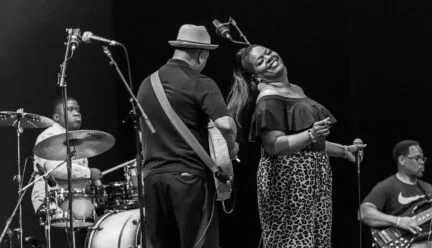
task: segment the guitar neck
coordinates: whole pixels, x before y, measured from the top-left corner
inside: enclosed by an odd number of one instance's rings
[[[419,225],[423,224],[432,219],[432,207],[412,217],[416,220],[416,221],[418,225]]]

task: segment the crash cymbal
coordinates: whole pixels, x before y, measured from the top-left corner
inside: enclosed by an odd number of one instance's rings
[[[72,159],[78,159],[96,156],[110,149],[115,144],[115,138],[111,135],[102,131],[86,130],[69,131],[70,146],[70,150],[75,152]],[[66,134],[64,133],[58,135],[52,136],[38,143],[33,150],[34,154],[42,158],[50,160],[66,160]]]
[[[0,126],[7,126],[16,127],[18,123],[18,120],[20,120],[20,126],[23,128],[45,128],[50,126],[55,123],[52,119],[39,115],[35,114],[22,112],[18,111],[17,112],[7,111],[1,111],[0,114]]]

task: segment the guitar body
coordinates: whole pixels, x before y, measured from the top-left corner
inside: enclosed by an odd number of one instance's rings
[[[208,126],[209,138],[209,148],[211,157],[217,167],[221,168],[225,175],[228,175],[232,182],[234,178],[234,174],[231,160],[229,154],[228,146],[224,138],[218,129],[217,129],[212,121],[210,121]],[[216,177],[214,178],[215,182],[217,195],[217,201],[222,201],[230,198],[232,190],[232,184],[227,184],[220,181]]]
[[[416,217],[417,223],[424,223],[419,226],[422,228],[423,232],[415,235],[408,231],[403,230],[396,227],[392,227],[381,229],[376,229],[372,228],[371,231],[373,242],[375,243],[375,247],[386,248],[393,248],[397,247],[402,248],[407,248],[411,246],[414,242],[424,241],[428,235],[427,230],[429,230],[430,219],[432,208],[431,209],[432,200],[426,200],[422,199],[424,200],[419,200],[412,205],[409,209],[404,212],[401,216]]]

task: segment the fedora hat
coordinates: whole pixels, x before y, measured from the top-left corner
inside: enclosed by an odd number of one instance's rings
[[[206,49],[211,50],[215,49],[220,45],[211,44],[211,39],[209,34],[204,26],[198,26],[190,24],[185,24],[180,27],[176,40],[168,41],[171,46],[181,48],[187,48]]]

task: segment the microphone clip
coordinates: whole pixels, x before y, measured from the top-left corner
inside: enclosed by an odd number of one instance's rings
[[[213,20],[213,24],[216,28],[216,32],[218,35],[228,39],[232,42],[237,44],[246,45],[251,45],[251,44],[246,37],[242,32],[238,26],[235,20],[231,17],[230,16],[228,22],[221,23],[221,22],[216,19]],[[244,40],[242,41],[238,41],[233,39],[230,34],[230,29],[231,25],[235,27],[235,28],[239,34],[239,36]]]

